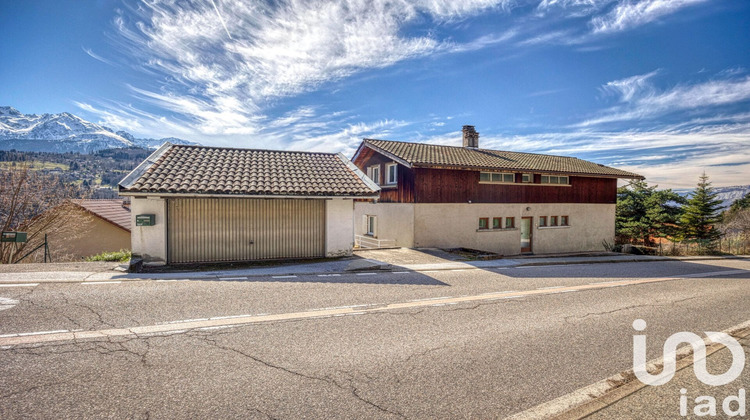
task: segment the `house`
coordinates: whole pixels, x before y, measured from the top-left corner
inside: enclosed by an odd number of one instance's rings
[[[531,253],[538,254],[603,250],[602,241],[614,242],[616,191],[618,178],[643,179],[640,175],[571,157],[480,149],[479,136],[473,126],[463,126],[463,147],[367,139],[361,143],[352,160],[363,171],[381,188],[380,199],[373,201],[358,201],[355,206],[356,227],[355,234],[360,238],[391,239],[397,246],[410,247],[468,248],[508,255]]]
[[[72,200],[64,205],[51,209],[50,212],[57,212],[61,214],[54,218],[52,223],[56,225],[73,223],[76,226],[61,227],[49,226],[50,233],[48,238],[49,246],[56,260],[79,261],[86,257],[102,253],[130,249],[131,212],[128,203],[122,199],[86,199],[82,200]]]
[[[379,189],[342,154],[262,150],[176,145],[165,143],[119,183],[119,194],[132,197],[132,251],[148,264],[168,264],[329,257],[350,255],[353,247],[353,199],[376,199]]]

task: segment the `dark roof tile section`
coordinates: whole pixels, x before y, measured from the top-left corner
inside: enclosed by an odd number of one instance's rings
[[[539,154],[448,146],[369,139],[365,139],[364,143],[376,151],[384,152],[404,161],[413,166],[420,167],[474,168],[478,169],[499,170],[533,171],[554,173],[608,176],[622,178],[642,178],[640,175],[572,157],[568,157]]]
[[[120,192],[155,193],[248,195],[271,196],[377,196],[377,190],[369,187],[362,174],[341,155],[328,153],[299,152],[172,145],[131,185],[120,185]]]
[[[79,205],[89,212],[128,231],[131,231],[131,213],[130,208],[125,206],[124,200],[118,199],[86,199],[74,202]]]

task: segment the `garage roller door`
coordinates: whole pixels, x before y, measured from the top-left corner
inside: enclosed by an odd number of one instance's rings
[[[320,257],[325,256],[325,200],[281,199],[168,199],[168,243],[169,263],[240,261],[271,259]]]

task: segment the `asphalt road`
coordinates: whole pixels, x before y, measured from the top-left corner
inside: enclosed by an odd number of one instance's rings
[[[661,342],[678,331],[720,331],[750,319],[750,261],[722,261],[601,264],[406,273],[369,273],[214,281],[152,281],[93,284],[46,284],[24,287],[0,287],[0,418],[192,418],[196,417],[291,418],[396,418],[503,418],[632,367],[632,320],[639,318],[648,321],[649,358],[661,356]],[[68,335],[97,330],[101,338],[68,340]]]

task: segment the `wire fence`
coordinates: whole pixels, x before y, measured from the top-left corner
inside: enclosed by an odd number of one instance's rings
[[[658,244],[654,250],[656,254],[664,256],[707,255],[725,254],[738,255],[746,255],[750,254],[750,235],[744,234],[739,234],[735,235],[725,235],[716,241],[708,242],[685,241],[681,242],[663,241]]]

